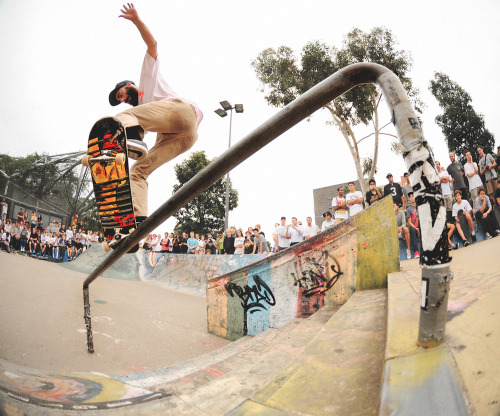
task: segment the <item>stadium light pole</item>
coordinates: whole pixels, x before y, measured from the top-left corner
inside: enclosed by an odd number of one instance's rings
[[[229,110],[230,114],[229,139],[228,150],[231,146],[232,119],[233,109],[237,113],[244,113],[243,104],[235,104],[234,106],[226,100],[220,102],[221,108],[216,109],[214,112],[222,118],[227,116]],[[229,171],[226,175],[226,182],[225,205],[225,227],[224,231],[228,229],[229,221]]]

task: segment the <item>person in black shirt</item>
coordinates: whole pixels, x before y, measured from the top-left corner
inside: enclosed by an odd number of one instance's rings
[[[173,239],[172,242],[172,253],[177,253],[175,254],[181,253],[181,242],[180,238],[178,234],[175,234]]]
[[[211,233],[207,233],[207,237],[206,250],[210,250],[210,254],[216,254],[216,250],[215,241],[212,236]],[[207,252],[206,254],[208,254]]]
[[[392,195],[393,201],[399,206],[397,207],[402,207],[403,205],[403,192],[401,187],[398,183],[394,183],[393,180],[393,175],[389,172],[386,176],[389,182],[388,184],[384,186],[384,197],[390,195]]]
[[[226,231],[226,235],[224,239],[224,254],[234,254],[235,249],[234,244],[235,238],[236,237],[232,236],[232,231],[233,230],[229,229]]]
[[[187,242],[188,238],[187,233],[184,232],[182,235],[182,239],[180,241],[180,253],[183,254],[187,254]]]
[[[374,180],[373,178],[369,180],[369,188],[370,186],[369,192],[368,190],[365,197],[366,201],[366,202],[369,206],[384,197],[382,195],[376,186],[375,178]]]

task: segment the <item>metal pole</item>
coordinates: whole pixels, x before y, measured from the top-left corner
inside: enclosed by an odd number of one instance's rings
[[[185,184],[168,200],[153,213],[128,237],[88,276],[83,285],[84,293],[85,315],[89,352],[93,351],[87,286],[137,243],[173,214],[235,167],[293,126],[339,96],[357,85],[370,83],[379,85],[389,106],[403,151],[403,156],[410,174],[421,225],[421,240],[423,249],[420,260],[423,269],[422,278],[436,280],[443,283],[443,292],[448,292],[451,278],[446,228],[446,213],[441,191],[440,181],[429,144],[425,139],[415,112],[398,77],[385,67],[372,63],[359,63],[345,67],[318,84],[289,104],[217,158]],[[435,345],[443,340],[448,297],[440,297],[438,293],[431,293],[437,285],[429,285],[429,295],[422,309],[420,320],[421,334],[417,343],[424,345]]]
[[[223,230],[227,230],[229,226],[229,177],[230,173],[228,172],[226,176],[226,185],[225,206],[225,229]],[[232,124],[232,120],[233,106],[230,111],[230,119],[229,136],[229,140],[228,149],[230,149],[231,145]]]

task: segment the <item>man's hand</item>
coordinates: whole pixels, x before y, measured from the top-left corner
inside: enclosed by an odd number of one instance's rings
[[[127,5],[122,5],[123,9],[121,10],[120,10],[122,14],[118,17],[121,17],[131,21],[135,23],[138,19],[139,21],[139,16],[137,11],[132,3],[127,3]]]
[[[138,29],[143,39],[146,44],[148,53],[152,58],[156,60],[158,55],[157,50],[157,43],[154,37],[151,32],[141,19],[140,19],[137,11],[132,3],[127,3],[127,5],[123,5],[123,9],[121,11],[122,14],[119,16],[133,22]]]

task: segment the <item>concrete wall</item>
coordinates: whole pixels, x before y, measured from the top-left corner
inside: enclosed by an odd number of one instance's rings
[[[387,287],[387,274],[399,270],[399,253],[394,212],[392,206],[392,198],[389,197],[329,230],[313,238],[244,268],[208,281],[206,286],[208,331],[228,339],[235,340],[245,335],[255,335],[269,328],[280,328],[296,317],[309,316],[325,305],[331,306],[345,303],[355,291]]]

